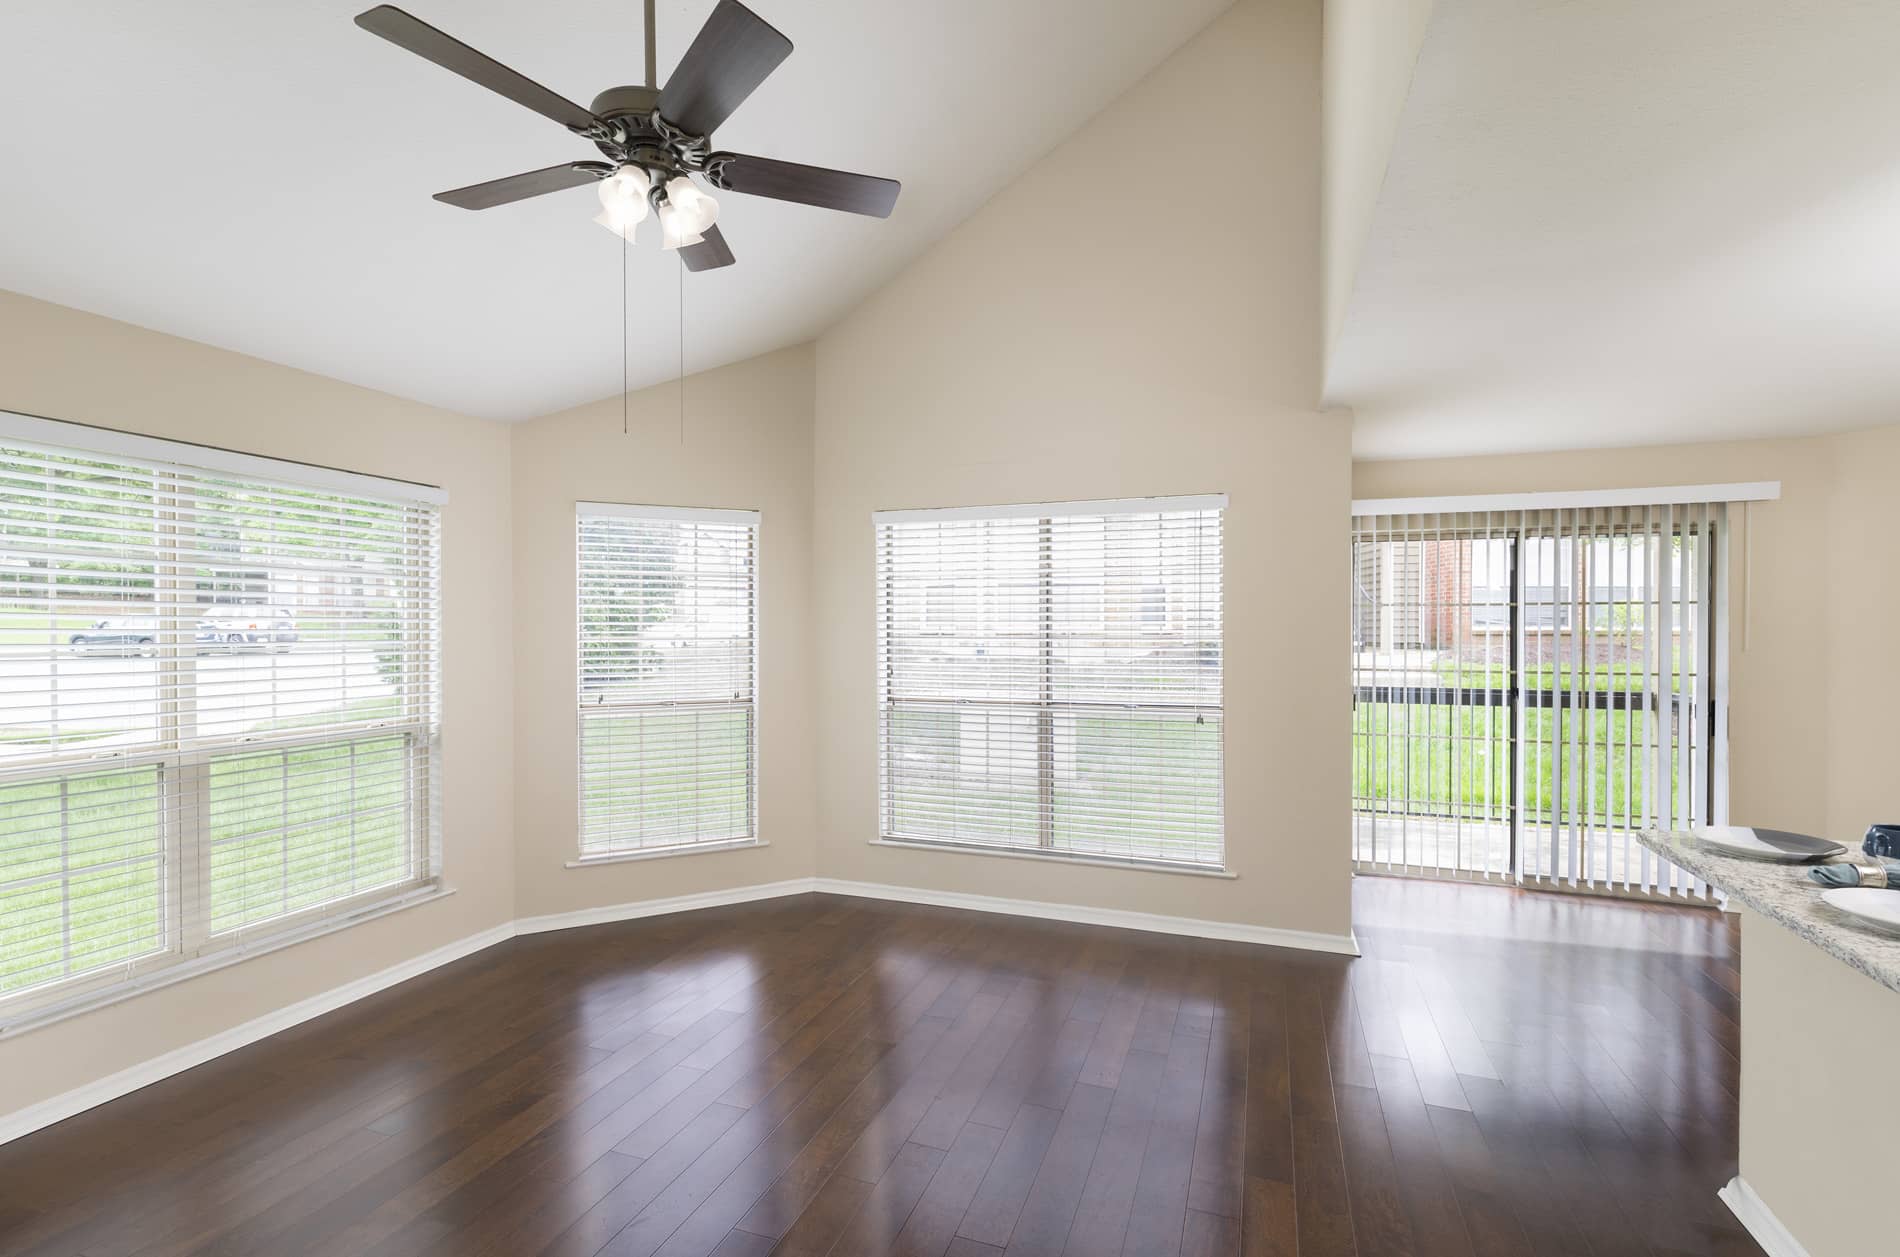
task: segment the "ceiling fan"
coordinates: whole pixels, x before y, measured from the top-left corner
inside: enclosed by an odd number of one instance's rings
[[[736,0],[720,0],[662,89],[656,85],[653,0],[645,0],[645,85],[607,88],[585,109],[391,4],[371,8],[353,19],[360,27],[545,116],[594,144],[608,160],[571,162],[435,194],[438,201],[476,211],[588,183],[597,183],[603,208],[596,221],[630,241],[651,208],[661,222],[664,248],[679,249],[687,270],[699,271],[730,265],[736,259],[716,226],[718,203],[694,181],[695,174],[715,188],[883,218],[891,213],[900,189],[898,181],[711,149],[710,136],[792,51],[790,40]]]

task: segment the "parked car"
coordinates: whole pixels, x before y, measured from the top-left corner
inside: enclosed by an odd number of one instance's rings
[[[299,639],[297,624],[288,612],[280,608],[240,605],[214,608],[198,622],[196,639],[200,646],[213,645],[234,651],[259,649],[273,652],[290,649]]]
[[[123,616],[102,618],[89,628],[73,632],[69,638],[69,644],[76,653],[129,656],[155,653],[159,621],[157,616]]]

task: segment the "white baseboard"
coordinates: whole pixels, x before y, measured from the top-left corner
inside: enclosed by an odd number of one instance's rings
[[[513,923],[507,923],[453,942],[380,971],[323,992],[57,1096],[0,1117],[0,1145],[137,1090],[505,940],[515,935]]]
[[[815,877],[803,878],[519,919],[470,936],[365,977],[337,987],[0,1118],[0,1145],[13,1140],[520,934],[539,933],[806,893],[821,892],[1213,939],[1237,941],[1355,956],[1360,952],[1352,934],[1337,935],[1107,909]],[[1784,1251],[1803,1257],[1798,1247]]]
[[[1169,916],[1142,912],[1033,901],[818,877],[811,888],[822,892],[1171,934],[1279,946],[1351,956],[1360,955],[1355,936],[1304,931]]]
[[[758,884],[660,899],[640,901],[518,919],[514,924],[515,934],[528,934],[588,926],[811,892],[815,889],[813,878],[797,878],[778,882]]]
[[[1769,1257],[1809,1257],[1807,1251],[1745,1180],[1739,1174],[1718,1192],[1719,1196]]]

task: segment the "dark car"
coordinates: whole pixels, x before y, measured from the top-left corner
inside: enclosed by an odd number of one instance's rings
[[[92,627],[71,633],[68,644],[78,653],[127,656],[155,653],[159,623],[158,616],[125,616],[101,618]]]

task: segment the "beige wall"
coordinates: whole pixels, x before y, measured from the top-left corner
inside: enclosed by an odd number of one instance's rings
[[[1883,1172],[1892,1159],[1892,1132],[1900,1126],[1900,1099],[1887,1084],[1887,1068],[1900,1038],[1900,996],[1769,918],[1748,911],[1743,917],[1743,944],[1740,1103],[1740,1173],[1810,1257],[1865,1257],[1895,1250],[1891,1210],[1885,1207]],[[1821,1061],[1840,1062],[1849,1069],[1816,1068]],[[1881,1183],[1863,1194],[1849,1185]]]
[[[815,565],[822,874],[867,881],[1341,934],[1349,929],[1343,527],[1349,483],[1348,423],[1315,412],[1319,366],[1319,0],[1243,0],[818,341]],[[1230,494],[1226,536],[1226,831],[1234,881],[877,846],[872,514],[877,509],[1218,492]],[[1203,204],[1167,208],[1130,202],[1142,155],[1161,154],[1208,188]]]
[[[1890,714],[1900,707],[1900,662],[1883,646],[1900,614],[1900,531],[1893,528],[1892,486],[1900,480],[1900,426],[1823,437],[1455,459],[1357,462],[1352,472],[1355,498],[1780,480],[1781,500],[1749,505],[1737,523],[1731,575],[1731,815],[1735,822],[1818,832],[1855,846],[1869,822],[1900,818],[1900,797],[1892,765],[1900,761],[1900,732]]]
[[[814,875],[815,764],[810,725],[816,694],[810,670],[813,349],[804,345],[687,378],[683,414],[675,384],[647,389],[628,398],[628,431],[623,434],[620,399],[596,403],[516,426],[513,433],[516,695],[516,878],[518,915],[534,916]],[[577,500],[761,510],[760,570],[759,819],[765,847],[567,869],[577,852],[576,720],[575,507]]]
[[[0,408],[442,485],[451,495],[442,517],[444,649],[444,876],[455,895],[0,1041],[0,1115],[27,1106],[511,919],[514,901],[511,818],[512,687],[509,440],[507,428],[0,291]]]
[[[1900,504],[1895,497],[1900,481],[1900,425],[1825,437],[1831,472],[1823,558],[1829,590],[1821,613],[1809,617],[1810,629],[1824,634],[1828,662],[1826,724],[1790,734],[1791,741],[1824,726],[1826,734],[1824,789],[1828,803],[1828,835],[1853,846],[1869,824],[1900,822],[1900,661],[1893,650],[1900,618]],[[1776,597],[1763,581],[1763,598]]]

